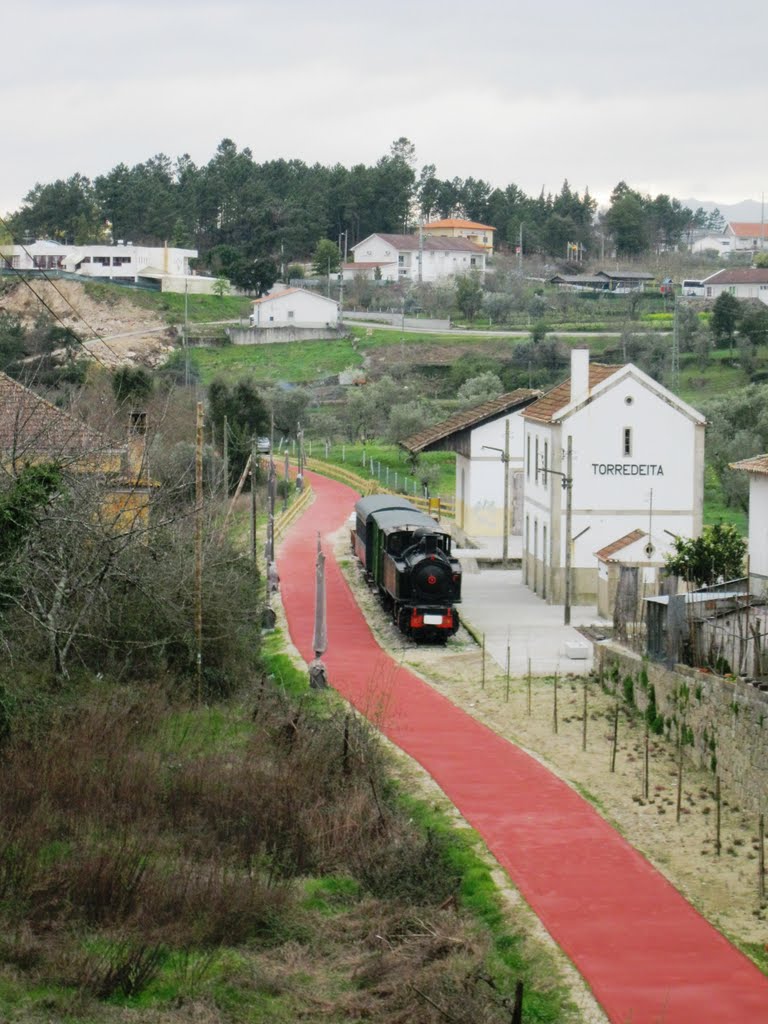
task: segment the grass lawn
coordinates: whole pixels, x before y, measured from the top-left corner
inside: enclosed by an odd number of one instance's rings
[[[376,478],[384,486],[394,490],[404,489],[408,493],[422,495],[423,491],[402,449],[395,445],[375,442],[364,445],[360,443],[331,445],[327,449],[322,441],[307,441],[307,455],[346,469],[364,478]],[[453,496],[455,487],[455,455],[450,452],[432,452],[419,455],[418,467],[434,467],[437,479],[429,485],[432,495]]]
[[[339,373],[349,366],[359,366],[362,360],[348,339],[245,346],[228,345],[217,348],[203,347],[190,349],[190,361],[199,374],[203,384],[207,385],[218,375],[231,383],[243,377],[251,377],[259,383],[267,385],[285,381],[301,384],[311,383]],[[178,351],[173,358],[178,361],[183,360],[183,354]]]
[[[85,284],[86,292],[97,301],[109,302],[115,298],[129,298],[134,304],[143,308],[154,310],[170,324],[178,324],[183,322],[185,317],[185,294],[179,293],[163,292],[145,289],[127,289],[123,286],[89,282]],[[250,315],[253,300],[247,297],[188,294],[186,298],[188,321],[193,324],[238,319]]]

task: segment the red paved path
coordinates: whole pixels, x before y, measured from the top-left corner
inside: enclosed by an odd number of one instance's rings
[[[551,934],[577,966],[613,1023],[629,1024],[768,1024],[768,979],[718,933],[678,893],[577,794],[527,754],[463,712],[384,653],[374,639],[333,557],[326,560],[330,642],[324,658],[332,685],[429,772],[466,819],[478,830]],[[345,486],[310,473],[317,500],[290,531],[278,554],[282,596],[292,639],[305,659],[310,660],[314,605],[314,567],[317,534],[334,533],[347,518],[357,496]]]

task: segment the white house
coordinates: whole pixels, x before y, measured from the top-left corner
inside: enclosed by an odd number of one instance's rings
[[[300,288],[290,288],[276,291],[253,302],[253,311],[250,318],[253,327],[295,326],[306,327],[318,327],[337,326],[339,318],[339,305],[336,301],[306,289]]]
[[[756,268],[738,267],[719,271],[703,280],[704,293],[705,297],[715,299],[724,292],[729,292],[738,299],[758,299],[768,305],[768,268]]]
[[[434,235],[373,234],[351,248],[355,263],[346,263],[343,268],[344,279],[349,280],[360,274],[368,278],[378,277],[386,281],[406,280],[427,282],[474,271],[484,273],[486,266],[486,248],[465,238]]]
[[[587,349],[572,350],[571,377],[522,411],[525,429],[523,560],[524,581],[537,593],[555,603],[563,603],[565,589],[566,544],[571,544],[571,596],[574,603],[595,601],[597,590],[597,554],[639,528],[649,534],[643,549],[647,562],[657,562],[670,547],[674,536],[693,537],[700,533],[702,522],[705,418],[631,363],[622,366],[590,365]],[[570,531],[567,524],[568,496],[571,504]]]
[[[17,270],[52,270],[63,269],[64,260],[73,247],[49,240],[40,240],[24,245],[0,245],[0,265]]]
[[[690,246],[690,250],[692,254],[700,254],[710,252],[715,252],[721,257],[728,256],[734,249],[734,241],[733,236],[728,237],[725,233],[715,234],[710,233],[695,239]]]
[[[753,593],[765,594],[768,587],[768,453],[731,464],[730,468],[747,471],[749,478],[749,535],[748,548],[750,583]]]
[[[198,255],[197,250],[180,249],[168,246],[154,247],[119,243],[115,245],[87,245],[71,247],[63,262],[63,269],[84,276],[120,281],[137,281],[140,277],[154,278],[166,276],[170,278],[182,278],[191,276],[189,261]]]
[[[768,241],[768,224],[757,222],[728,222],[724,234],[725,238],[731,241],[733,251],[754,251],[765,248]]]
[[[474,538],[502,537],[504,533],[504,509],[505,479],[508,488],[507,533],[520,536],[522,523],[523,425],[521,415],[526,406],[541,396],[541,392],[529,389],[518,389],[451,417],[408,438],[401,445],[413,454],[425,451],[454,451],[456,455],[456,523],[465,533]]]

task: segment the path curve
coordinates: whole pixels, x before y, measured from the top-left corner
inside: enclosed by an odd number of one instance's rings
[[[428,771],[463,816],[480,834],[558,944],[574,962],[612,1022],[624,1024],[765,1024],[768,1020],[768,979],[687,903],[663,876],[616,832],[578,794],[530,756],[477,721],[396,662],[378,646],[333,556],[327,558],[328,650],[324,656],[332,686]],[[290,530],[278,553],[282,598],[292,640],[305,659],[310,661],[314,611],[314,565],[319,531],[326,555],[332,555],[331,537],[346,520],[358,495],[349,487],[315,474],[308,474],[317,499]]]

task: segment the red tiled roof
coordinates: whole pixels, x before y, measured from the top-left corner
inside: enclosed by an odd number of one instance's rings
[[[494,227],[467,220],[451,218],[434,221],[424,224],[424,230],[431,230],[437,228],[450,228],[473,229],[489,231],[495,231]]]
[[[27,456],[34,458],[49,456],[57,459],[79,457],[85,454],[115,450],[117,446],[104,436],[0,371],[0,452],[22,460]]]
[[[412,452],[423,451],[433,444],[450,436],[479,425],[492,419],[524,406],[541,395],[541,391],[521,388],[488,401],[471,409],[462,411],[431,427],[426,428],[401,442],[401,446]]]
[[[768,474],[768,454],[764,454],[729,464],[729,468],[760,474]]]
[[[454,251],[484,254],[486,251],[484,247],[464,238],[459,238],[444,236],[425,235],[422,240],[423,249],[429,251]],[[383,234],[377,233],[377,237],[381,238],[396,249],[408,251],[417,251],[421,245],[418,235],[391,234]]]
[[[391,260],[387,261],[357,261],[350,263],[343,263],[343,270],[366,269],[387,266],[393,264],[395,260]]]
[[[757,222],[758,223],[742,222],[730,222],[728,226],[735,236],[743,238],[764,238],[768,239],[768,224]]]
[[[596,557],[604,561],[612,560],[612,556],[621,550],[646,536],[646,532],[640,529],[635,529],[617,540],[607,545],[595,553]]]
[[[703,284],[727,285],[732,284],[768,284],[768,268],[732,268],[719,271],[704,279]]]
[[[545,423],[552,422],[554,415],[571,402],[571,387],[570,378],[548,392],[541,398],[525,409],[522,415],[527,419]],[[589,364],[589,387],[590,391],[600,383],[610,377],[623,367],[617,365]]]

